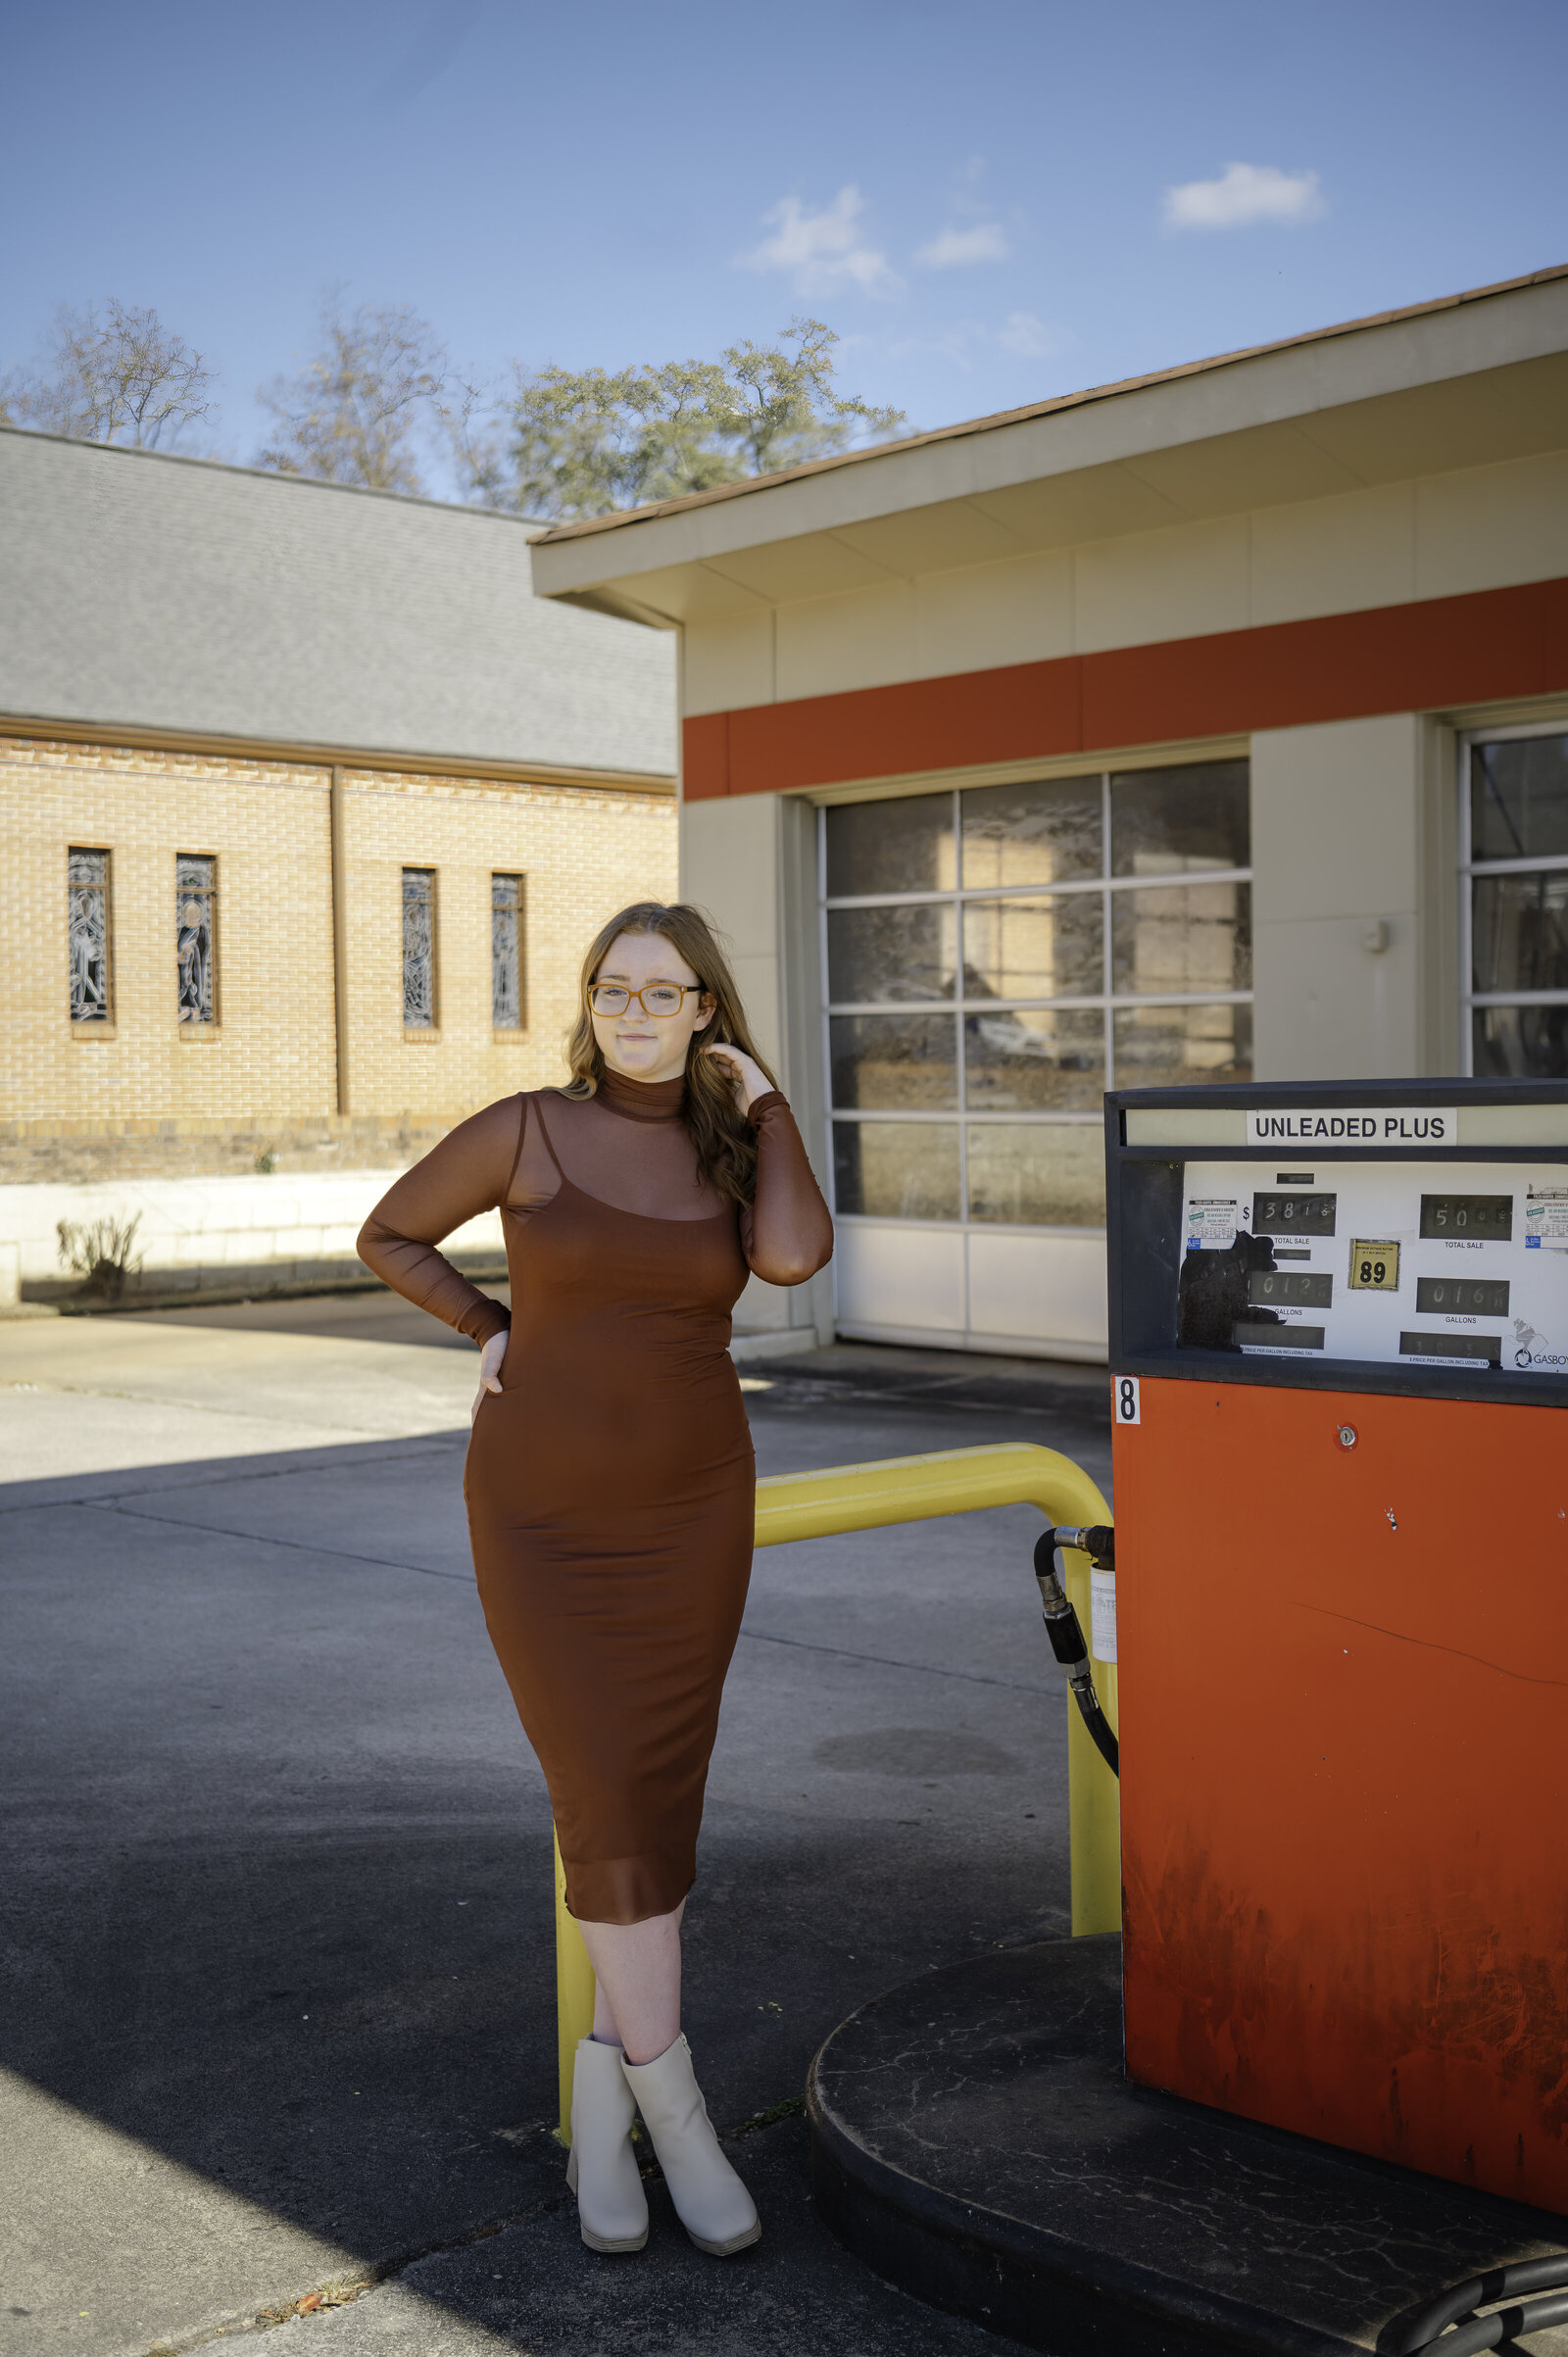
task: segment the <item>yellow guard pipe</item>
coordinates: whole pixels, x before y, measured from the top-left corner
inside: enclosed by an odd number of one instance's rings
[[[759,1547],[1017,1503],[1033,1504],[1052,1525],[1086,1526],[1110,1521],[1108,1510],[1096,1485],[1070,1458],[1039,1445],[1011,1444],[944,1451],[761,1480],[758,1483],[755,1545]],[[1074,1936],[1120,1929],[1119,1795],[1116,1779],[1099,1755],[1076,1709],[1068,1705],[1068,1753],[1072,1928]],[[558,1842],[555,1849],[561,2139],[570,2143],[569,2113],[575,2047],[592,2027],[595,1982],[579,1928],[565,1906],[564,1870]],[[1091,1624],[1088,1557],[1075,1550],[1064,1554],[1065,1585],[1084,1628]],[[1097,1661],[1091,1663],[1096,1688],[1113,1730],[1118,1726],[1116,1668]]]

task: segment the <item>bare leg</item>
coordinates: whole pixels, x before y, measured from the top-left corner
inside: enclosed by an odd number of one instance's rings
[[[663,2052],[679,2035],[681,1975],[680,1929],[685,1900],[672,1912],[628,1925],[581,1921],[580,1927],[596,1977],[595,2037],[619,2039],[631,2064],[645,2064]]]

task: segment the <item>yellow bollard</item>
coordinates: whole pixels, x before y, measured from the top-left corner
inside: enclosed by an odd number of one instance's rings
[[[1067,1703],[1071,1923],[1073,1937],[1122,1929],[1118,1780],[1102,1760],[1075,1703]],[[1091,1628],[1090,1560],[1083,1551],[1063,1549],[1063,1583],[1088,1642]],[[1113,1733],[1119,1734],[1117,1667],[1090,1659],[1095,1689]],[[1102,1505],[1093,1521],[1110,1520]]]
[[[936,1452],[760,1480],[757,1486],[756,1546],[760,1547],[1021,1502],[1033,1503],[1055,1525],[1108,1520],[1108,1510],[1096,1485],[1070,1458],[1037,1444],[1004,1444]]]
[[[570,2113],[575,2051],[578,2040],[592,2032],[596,1990],[596,1981],[579,1925],[566,1908],[564,1872],[558,1839],[554,1840],[560,2119],[557,2136],[568,2146],[570,2142]]]
[[[1104,1499],[1090,1477],[1068,1457],[1039,1445],[1011,1443],[946,1451],[760,1480],[757,1492],[756,1545],[760,1547],[1015,1503],[1033,1503],[1053,1525],[1084,1527],[1111,1520]],[[1072,1930],[1075,1937],[1121,1929],[1119,1783],[1101,1757],[1075,1706],[1067,1702]],[[1064,1553],[1065,1585],[1087,1638],[1090,1625],[1089,1558],[1075,1550]],[[1094,1684],[1113,1732],[1119,1729],[1116,1668],[1093,1661]]]
[[[1070,1458],[1036,1444],[1007,1444],[938,1452],[761,1480],[758,1483],[755,1545],[759,1547],[1015,1503],[1034,1504],[1052,1525],[1088,1526],[1110,1521],[1108,1509],[1095,1483]],[[1068,1701],[1068,1762],[1072,1924],[1074,1936],[1120,1929],[1119,1786]],[[562,2140],[569,2143],[570,2093],[576,2042],[592,2028],[595,1982],[580,1930],[565,1908],[564,1868],[556,1842],[558,2011]],[[1091,1624],[1089,1559],[1076,1550],[1064,1554],[1065,1586],[1087,1636]],[[1118,1728],[1116,1667],[1093,1662],[1094,1683],[1113,1731]],[[1021,1591],[1028,1572],[1020,1565]]]

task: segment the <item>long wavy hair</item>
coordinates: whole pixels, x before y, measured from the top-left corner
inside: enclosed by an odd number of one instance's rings
[[[694,1143],[702,1175],[722,1200],[749,1204],[756,1195],[757,1152],[754,1131],[738,1107],[725,1068],[702,1053],[707,1045],[729,1044],[756,1060],[774,1086],[775,1077],[754,1042],[730,966],[708,917],[693,906],[633,903],[613,916],[598,932],[588,950],[581,970],[578,1012],[566,1044],[571,1077],[561,1093],[582,1100],[594,1096],[606,1068],[589,1010],[588,992],[614,942],[624,934],[662,936],[697,976],[706,996],[715,1002],[712,1019],[692,1038],[687,1057],[684,1121]]]

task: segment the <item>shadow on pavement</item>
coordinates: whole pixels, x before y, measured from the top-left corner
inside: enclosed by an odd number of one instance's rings
[[[234,2193],[380,2266],[467,2238],[484,2224],[559,2205],[549,1802],[487,1642],[469,1569],[459,1489],[465,1434],[42,1484],[0,1511],[9,1650],[3,1737],[9,1911],[0,2060],[39,2087]],[[1065,1925],[1064,1712],[1028,1599],[1025,1508],[904,1534],[773,1550],[760,1562],[726,1703],[687,1937],[688,2014],[712,2115],[726,2129],[800,2094],[810,2052],[841,2016],[872,1991],[973,1949],[1040,1938]],[[981,1419],[805,1378],[751,1398],[762,1470],[974,1444]],[[1046,1437],[1037,1414],[986,1412],[997,1438]]]

